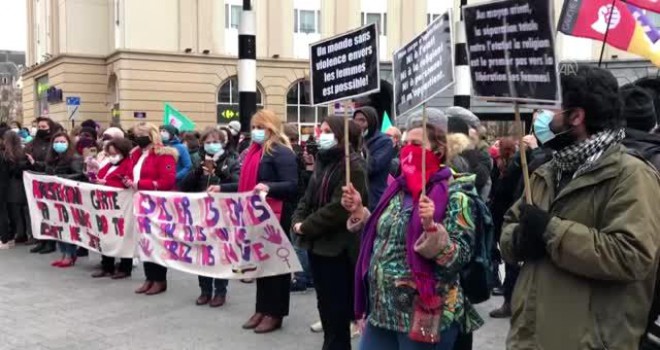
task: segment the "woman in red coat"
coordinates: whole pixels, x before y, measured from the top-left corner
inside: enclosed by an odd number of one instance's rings
[[[128,180],[132,181],[133,177],[133,164],[130,158],[130,153],[133,146],[129,139],[118,138],[110,141],[104,146],[104,152],[108,163],[99,170],[95,179],[94,183],[111,187],[120,188],[129,188],[125,184]],[[102,269],[92,274],[93,278],[111,277],[113,279],[123,279],[131,276],[132,266],[132,258],[121,258],[119,266],[115,271],[115,258],[103,255],[101,263]]]
[[[141,123],[134,127],[135,142],[139,146],[132,151],[130,157],[133,163],[133,180],[125,179],[124,184],[137,190],[158,191],[171,191],[175,190],[177,153],[175,149],[163,146],[158,127],[151,124]],[[166,280],[167,268],[151,262],[143,262],[146,279],[145,283],[134,292],[140,294],[153,295],[163,293],[167,288]]]

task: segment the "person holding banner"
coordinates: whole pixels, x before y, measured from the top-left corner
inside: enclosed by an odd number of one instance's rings
[[[354,112],[353,118],[362,131],[362,135],[365,141],[364,146],[364,153],[368,164],[369,188],[369,209],[374,210],[382,194],[387,187],[387,182],[391,161],[394,155],[394,145],[388,137],[380,131],[380,124],[377,112],[375,108],[366,106],[358,109]]]
[[[511,264],[522,264],[511,302],[512,314],[511,325],[506,344],[508,349],[637,349],[649,322],[649,311],[657,294],[656,285],[660,239],[660,218],[657,211],[660,194],[660,179],[655,168],[632,154],[622,145],[625,124],[617,79],[607,70],[580,63],[571,74],[561,74],[562,107],[540,111],[534,123],[534,133],[543,146],[554,150],[553,159],[540,167],[532,174],[528,185],[532,201],[518,200],[505,215],[500,246],[504,259]]]
[[[238,156],[236,153],[227,149],[228,143],[228,135],[224,130],[212,129],[208,129],[201,137],[200,141],[202,145],[201,155],[202,161],[198,167],[193,169],[180,184],[180,190],[184,192],[205,192],[212,186],[235,183],[239,182],[239,177],[240,167],[237,160]],[[209,304],[210,307],[219,307],[225,304],[228,284],[228,280],[224,279],[214,279],[210,277],[202,276],[198,276],[198,280],[201,291],[201,295],[197,299],[195,304],[199,306]]]
[[[50,149],[51,149],[52,137],[57,131],[57,125],[50,118],[44,117],[38,117],[33,123],[34,139],[25,146],[25,152],[31,165],[37,162],[41,163],[45,162]],[[49,241],[38,241],[35,246],[29,252],[32,253],[48,254],[55,251],[55,242]]]
[[[251,121],[251,137],[252,142],[247,151],[240,173],[240,179],[237,184],[219,185],[209,187],[209,192],[245,192],[252,191],[266,193],[268,203],[280,221],[281,227],[291,227],[291,216],[295,208],[298,189],[298,167],[296,156],[291,147],[289,140],[283,133],[281,120],[273,111],[262,109],[254,114]],[[253,329],[255,333],[268,333],[281,328],[283,317],[288,316],[290,296],[289,292],[290,284],[290,273],[276,276],[257,278],[256,311],[242,327],[246,329]]]
[[[45,162],[34,162],[34,159],[29,158],[34,171],[56,176],[67,179],[79,181],[84,179],[82,159],[76,152],[75,148],[67,134],[63,132],[58,132],[53,136],[50,149],[46,158]],[[67,268],[74,265],[77,257],[77,246],[69,243],[57,242],[62,255],[61,259],[53,261],[51,265],[55,267]]]
[[[361,196],[352,184],[344,188],[342,204],[351,214],[348,223],[349,229],[356,232],[363,229],[361,249],[356,270],[355,290],[355,311],[358,318],[364,318],[367,324],[361,340],[360,350],[396,349],[409,350],[421,349],[452,350],[459,331],[469,334],[484,323],[465,296],[459,282],[459,273],[470,260],[475,238],[474,198],[478,198],[474,183],[474,175],[454,174],[447,165],[446,118],[429,117],[424,131],[421,111],[409,116],[407,136],[401,154],[402,176],[390,184],[373,213],[363,207]]]
[[[126,178],[122,181],[126,187],[131,187],[136,190],[153,191],[174,191],[176,184],[176,167],[178,154],[176,150],[163,145],[158,128],[151,124],[143,122],[134,127],[135,143],[139,146],[132,151],[130,157],[133,164],[133,180]],[[136,294],[155,295],[166,291],[167,287],[166,277],[167,273],[167,268],[151,262],[143,262],[146,280],[141,287],[136,290]]]
[[[96,177],[92,182],[98,184],[118,188],[128,188],[129,181],[133,181],[133,164],[130,155],[132,144],[129,140],[122,138],[114,138],[105,143],[104,151],[107,164],[100,169]],[[122,279],[130,277],[132,272],[132,258],[121,258],[119,266],[115,271],[115,258],[103,254],[101,262],[101,269],[91,275],[94,278],[110,277],[113,279]]]
[[[305,193],[293,215],[292,224],[295,243],[301,248],[306,249],[317,295],[318,307],[324,334],[323,350],[342,349],[350,349],[351,345],[350,325],[353,318],[353,285],[355,266],[359,249],[359,236],[347,230],[346,224],[349,214],[341,205],[342,185],[346,179],[344,145],[344,138],[348,136],[351,146],[351,154],[350,181],[361,195],[364,205],[367,205],[367,186],[366,163],[359,153],[361,133],[359,128],[352,120],[348,135],[344,135],[344,119],[340,117],[327,117],[321,126],[321,134],[319,138],[319,150],[315,168]]]

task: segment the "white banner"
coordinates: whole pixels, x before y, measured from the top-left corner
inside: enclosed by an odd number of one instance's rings
[[[132,191],[73,181],[52,176],[40,175],[24,172],[24,182],[31,218],[32,231],[35,238],[43,240],[56,240],[77,245],[109,256],[116,257],[133,258],[135,250],[135,232],[132,211]]]
[[[301,266],[290,242],[271,209],[263,198],[253,193],[220,194],[160,192],[137,192],[134,197],[134,212],[139,239],[138,243],[142,261],[148,261],[189,273],[217,278],[234,279],[252,278],[276,275],[301,271]]]

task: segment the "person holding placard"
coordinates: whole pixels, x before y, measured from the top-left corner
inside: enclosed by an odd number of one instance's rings
[[[73,180],[80,180],[85,177],[82,172],[83,165],[81,157],[76,154],[76,150],[69,137],[66,133],[60,132],[53,135],[50,149],[46,158],[45,162],[35,162],[33,158],[29,158],[34,171]],[[67,268],[75,264],[76,258],[77,246],[70,243],[58,242],[58,247],[62,254],[61,258],[52,262],[51,265],[55,267]]]
[[[252,191],[266,194],[266,201],[280,221],[281,226],[286,228],[291,227],[291,216],[295,208],[298,189],[298,167],[296,156],[291,147],[289,140],[283,133],[281,120],[273,111],[263,109],[256,112],[251,119],[251,137],[252,142],[247,150],[241,169],[239,182],[234,184],[211,186],[209,192],[243,192]],[[242,327],[246,329],[252,329],[256,333],[268,333],[281,328],[283,319],[289,313],[290,289],[290,274],[283,274],[274,276],[257,278],[256,311]]]
[[[201,160],[200,164],[197,168],[193,168],[180,184],[180,190],[184,192],[205,192],[212,186],[234,183],[239,182],[239,177],[240,167],[237,160],[238,156],[236,153],[227,149],[228,145],[228,135],[225,130],[212,129],[208,129],[201,137],[200,141],[202,145],[201,154]],[[196,301],[196,305],[200,306],[208,304],[211,307],[219,307],[225,305],[228,284],[228,280],[224,279],[216,279],[204,276],[198,276],[198,280],[201,293]]]
[[[174,191],[176,184],[176,167],[178,154],[177,150],[163,145],[158,128],[151,124],[142,122],[134,127],[135,142],[139,146],[132,151],[130,157],[133,164],[133,179],[124,179],[124,185],[136,190],[155,191]],[[141,287],[136,290],[136,294],[155,295],[166,291],[167,287],[166,277],[168,268],[151,262],[143,262],[146,280]]]
[[[132,144],[129,140],[122,138],[114,138],[105,143],[104,151],[107,164],[100,169],[96,177],[92,182],[101,185],[118,188],[128,188],[129,181],[133,181],[133,164],[130,155]],[[101,270],[91,274],[93,278],[111,277],[113,279],[122,279],[130,277],[132,272],[132,258],[121,258],[118,269],[115,269],[115,258],[103,254],[101,262]]]
[[[357,232],[363,228],[361,249],[356,272],[355,312],[357,317],[367,322],[359,349],[366,350],[395,349],[408,350],[423,349],[452,350],[459,331],[469,333],[481,326],[483,322],[464,294],[459,282],[459,273],[470,260],[475,238],[474,198],[478,198],[473,175],[454,174],[447,165],[446,119],[429,116],[425,138],[421,111],[409,117],[407,137],[401,150],[402,176],[390,184],[373,213],[363,207],[361,197],[352,184],[343,189],[342,206],[352,214],[348,221],[349,229]],[[425,191],[422,183],[428,183]]]
[[[367,202],[367,186],[366,163],[359,154],[360,130],[355,123],[351,122],[349,135],[344,135],[344,121],[342,117],[327,117],[321,126],[321,134],[319,138],[319,149],[315,169],[305,193],[294,213],[292,231],[295,235],[295,243],[301,248],[306,250],[317,295],[318,307],[324,334],[323,350],[350,349],[351,343],[350,325],[353,318],[353,286],[355,266],[359,249],[359,235],[348,231],[345,224],[350,214],[341,206],[342,186],[346,180],[344,145],[344,138],[349,137],[352,152],[351,156],[350,181],[361,195],[364,206]]]
[[[655,287],[657,275],[660,221],[657,211],[660,194],[660,177],[651,165],[631,154],[623,145],[625,121],[621,113],[622,108],[617,79],[608,70],[580,64],[570,74],[561,74],[562,107],[541,111],[534,121],[534,133],[542,145],[555,151],[552,160],[538,168],[530,177],[531,202],[521,197],[505,215],[500,246],[504,259],[511,264],[522,264],[511,302],[512,316],[506,347],[510,349],[637,349],[648,324],[649,313],[656,293]]]
[[[361,129],[364,140],[364,154],[368,164],[369,196],[369,209],[373,211],[378,203],[381,196],[387,187],[387,182],[391,161],[394,155],[394,146],[390,139],[380,131],[380,120],[375,108],[367,106],[368,107],[362,107],[354,112],[353,119]]]

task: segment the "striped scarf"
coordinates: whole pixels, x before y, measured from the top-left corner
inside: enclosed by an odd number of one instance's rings
[[[588,139],[565,148],[555,153],[552,160],[554,168],[558,170],[558,178],[564,173],[574,173],[573,179],[588,171],[606,150],[613,145],[618,144],[625,138],[625,132],[622,127],[621,129],[611,129],[605,130],[593,135]]]

